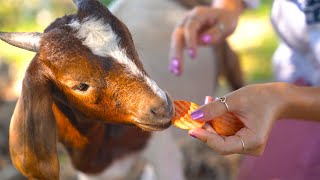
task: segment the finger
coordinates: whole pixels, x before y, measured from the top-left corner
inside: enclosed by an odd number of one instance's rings
[[[206,122],[202,128],[212,133],[218,134],[216,133],[218,132],[216,132],[211,124],[212,123]]]
[[[201,33],[201,35],[199,37],[198,42],[204,45],[212,44],[216,44],[220,42],[225,39],[224,31],[222,30],[221,30],[217,25]]]
[[[185,46],[184,39],[184,33],[183,28],[179,27],[177,27],[173,32],[171,38],[170,51],[170,55],[169,60],[170,58],[169,65],[169,71],[177,76],[181,75],[181,74],[183,70],[183,50]]]
[[[225,105],[218,100],[216,100],[207,104],[203,105],[195,111],[191,113],[191,116],[193,120],[210,121],[214,118],[218,117],[228,112],[228,110]]]
[[[202,128],[212,133],[216,133],[217,135],[217,133],[212,126],[211,123],[207,122],[206,122]],[[213,101],[213,97],[209,96],[206,96],[204,100],[204,104],[207,104]]]
[[[205,143],[211,148],[216,151],[220,154],[224,155],[236,153],[244,153],[242,143],[239,137],[238,136],[234,136],[224,137],[214,133],[209,132],[203,129],[193,129],[195,130],[190,130],[189,133],[192,136],[200,140]]]
[[[190,16],[192,17],[188,18],[186,22],[184,27],[185,29],[184,34],[185,32],[185,42],[188,49],[189,56],[193,59],[196,57],[196,53],[197,53],[196,49],[197,47],[198,31],[201,25],[200,19],[195,16]]]
[[[260,156],[263,152],[265,148],[267,140],[267,138],[266,136],[261,134],[262,133],[261,131],[257,132],[249,128],[243,128],[237,132],[235,136],[241,137],[243,141],[245,151],[241,154],[246,154],[254,156]],[[240,141],[241,143],[241,140]],[[242,143],[241,144],[242,146]]]
[[[204,100],[204,104],[207,104],[213,101],[214,100],[212,96],[206,96]]]

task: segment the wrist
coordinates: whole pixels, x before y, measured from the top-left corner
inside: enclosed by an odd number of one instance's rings
[[[277,96],[274,96],[274,99],[278,104],[276,116],[276,120],[287,118],[290,118],[291,115],[290,114],[291,109],[294,103],[292,98],[296,92],[295,91],[296,86],[288,83],[271,83],[275,86],[270,87],[273,89],[272,93],[273,93]]]
[[[281,107],[279,113],[280,111],[279,119],[287,118],[298,119],[320,120],[320,115],[319,111],[320,103],[320,88],[316,87],[311,87],[295,86],[297,85],[282,83],[285,84],[282,89],[278,87],[278,91],[282,93],[279,94],[283,97],[279,99],[283,102],[280,107]]]
[[[273,111],[273,118],[271,118],[275,121],[280,119],[287,118],[290,116],[290,109],[292,105],[292,98],[293,85],[286,83],[281,82],[278,82],[274,83],[270,83],[264,84],[267,86],[263,87],[266,91],[261,95],[266,95],[269,103],[268,104],[270,110]]]

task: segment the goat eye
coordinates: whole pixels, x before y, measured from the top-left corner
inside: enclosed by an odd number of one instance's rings
[[[83,92],[88,90],[89,87],[90,86],[84,83],[79,83],[81,84],[76,85],[73,89],[77,91],[82,91]]]

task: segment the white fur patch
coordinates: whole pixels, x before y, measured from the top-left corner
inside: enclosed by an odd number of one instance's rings
[[[139,153],[136,154],[128,155],[121,159],[117,160],[110,165],[106,170],[99,174],[92,175],[88,175],[81,172],[78,172],[78,179],[81,180],[94,180],[113,179],[123,179],[129,174],[133,167],[140,157]]]
[[[94,17],[85,18],[81,25],[79,21],[75,20],[70,23],[69,26],[76,30],[77,30],[76,37],[82,40],[82,44],[86,46],[95,54],[99,56],[106,57],[112,57],[122,64],[126,66],[128,71],[132,74],[139,77],[143,77],[150,88],[164,100],[167,100],[165,92],[161,89],[158,86],[153,80],[143,74],[142,72],[130,58],[126,55],[126,51],[118,46],[119,42],[119,38],[113,31],[110,25],[104,23],[103,19],[99,19]]]

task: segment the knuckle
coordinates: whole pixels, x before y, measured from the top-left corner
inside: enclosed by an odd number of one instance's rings
[[[255,149],[263,149],[263,148],[265,144],[266,138],[263,136],[257,136],[254,142]]]
[[[262,149],[258,149],[254,151],[251,153],[249,154],[254,156],[257,157],[261,156],[264,152],[264,148],[260,148]]]
[[[190,15],[196,15],[200,10],[200,8],[199,7],[195,7],[191,10]]]
[[[180,27],[177,27],[177,29],[176,27],[172,33],[172,37],[176,38],[180,35],[181,35],[182,32]]]
[[[205,7],[200,6],[196,6],[198,7],[193,8],[193,14],[196,15],[200,15],[202,12],[204,8]]]

